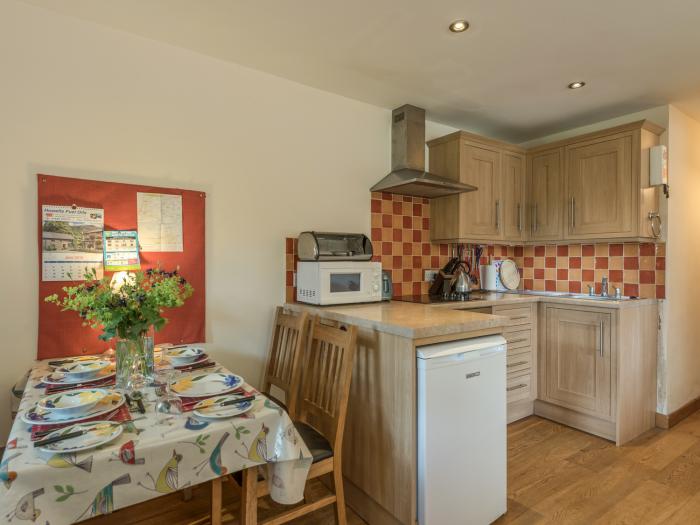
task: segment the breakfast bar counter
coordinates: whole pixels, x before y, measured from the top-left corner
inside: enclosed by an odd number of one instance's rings
[[[285,308],[295,311],[303,310],[326,319],[352,324],[364,328],[411,339],[420,339],[441,336],[453,336],[476,331],[499,329],[507,323],[508,319],[504,317],[451,309],[433,308],[426,305],[395,301],[387,302],[333,306],[316,306],[297,303],[286,303]]]

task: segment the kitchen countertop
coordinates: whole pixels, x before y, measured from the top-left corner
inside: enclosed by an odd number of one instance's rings
[[[285,308],[296,311],[303,310],[333,320],[413,339],[464,333],[492,328],[500,328],[508,323],[508,317],[448,309],[431,307],[426,305],[395,301],[385,302],[328,306],[318,306],[299,303],[286,303]]]
[[[442,302],[426,304],[424,306],[435,308],[460,309],[468,309],[493,306],[531,303],[540,302],[586,306],[615,309],[628,308],[634,308],[656,303],[657,299],[626,299],[622,300],[602,299],[592,299],[581,297],[572,297],[565,294],[561,294],[542,292],[527,292],[523,293],[509,292],[502,293],[477,291],[471,293],[472,298],[477,296],[480,300]]]
[[[330,319],[400,336],[414,339],[463,333],[505,326],[508,321],[508,317],[479,313],[469,312],[468,309],[505,305],[529,304],[539,302],[585,306],[611,309],[634,308],[656,303],[656,299],[607,300],[569,297],[564,295],[549,295],[541,293],[517,293],[473,292],[472,296],[480,300],[424,304],[398,301],[344,305],[320,306],[297,303],[286,303],[285,308],[297,311],[303,310]]]

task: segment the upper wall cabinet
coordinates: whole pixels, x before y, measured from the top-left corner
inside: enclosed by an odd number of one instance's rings
[[[527,196],[529,211],[528,215],[529,225],[528,231],[529,239],[535,241],[556,241],[563,238],[563,218],[562,207],[564,187],[563,168],[564,155],[561,147],[551,150],[546,150],[536,154],[528,155]]]
[[[430,150],[430,171],[474,185],[479,190],[470,193],[431,200],[431,237],[433,241],[531,243],[614,239],[631,241],[654,240],[648,213],[658,211],[659,190],[649,186],[649,147],[658,144],[663,128],[647,121],[641,121],[537,147],[525,152],[515,146],[463,132],[454,133],[428,143]]]
[[[508,242],[519,242],[523,240],[526,205],[524,196],[525,182],[525,160],[524,151],[516,147],[463,132],[457,132],[428,143],[430,150],[429,170],[435,174],[453,178],[478,187],[477,191],[439,198],[431,200],[431,236],[432,240],[475,242],[495,241]]]

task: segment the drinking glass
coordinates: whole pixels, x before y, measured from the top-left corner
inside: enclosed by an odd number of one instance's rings
[[[181,414],[183,411],[183,406],[181,398],[173,393],[170,385],[178,373],[170,364],[163,363],[156,369],[155,380],[155,390],[157,398],[155,406],[155,411],[158,415],[160,422],[169,416]]]

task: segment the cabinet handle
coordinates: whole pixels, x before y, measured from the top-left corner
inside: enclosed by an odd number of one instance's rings
[[[497,231],[500,227],[500,201],[496,199],[495,204],[495,224]]]
[[[532,225],[532,229],[533,233],[538,231],[539,227],[538,222],[538,217],[537,210],[538,212],[537,204],[534,204],[532,209],[533,211],[533,215],[532,220],[533,224]]]
[[[571,196],[570,203],[570,224],[572,232],[575,230],[576,223],[575,216],[575,198]]]
[[[527,338],[520,338],[513,340],[507,342],[512,343],[516,343],[523,342],[527,341]]]
[[[519,232],[522,232],[522,220],[521,205],[522,204],[518,203],[517,208],[517,227]]]
[[[522,383],[520,384],[515,386],[509,387],[507,387],[506,391],[511,391],[527,387],[527,384],[522,384]]]
[[[527,364],[528,364],[528,361],[520,361],[515,363],[509,364],[507,364],[507,367],[513,367],[522,365]]]
[[[510,320],[513,321],[517,321],[527,319],[530,317],[528,316],[519,316],[515,317],[511,317]]]
[[[599,345],[598,352],[599,350],[599,355],[601,358],[604,357],[604,349],[603,332],[604,328],[602,320],[599,324],[599,339],[598,343]]]

